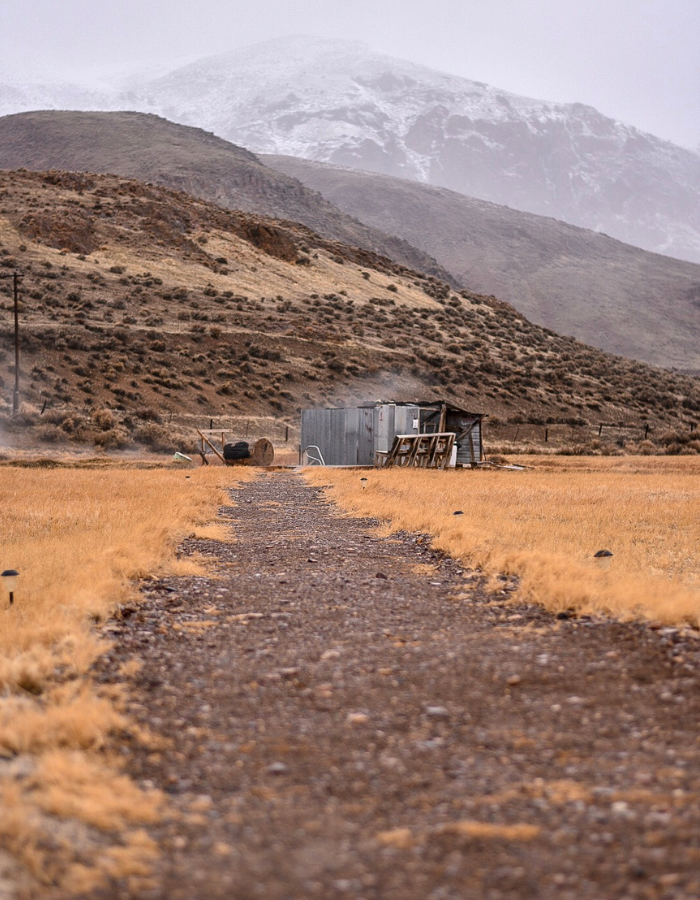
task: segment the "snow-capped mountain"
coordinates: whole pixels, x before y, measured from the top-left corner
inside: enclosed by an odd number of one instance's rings
[[[110,111],[120,109],[124,102],[124,95],[122,91],[109,85],[89,86],[59,80],[25,81],[0,72],[0,116],[43,109],[86,110],[99,110]]]
[[[359,43],[300,37],[279,39],[185,65],[157,78],[128,77],[117,87],[112,79],[97,85],[11,83],[0,76],[0,114],[36,109],[130,110],[156,113],[178,123],[197,126],[256,152],[293,156],[407,178],[451,189],[470,196],[601,231],[633,245],[700,263],[700,155],[616,121],[583,104],[559,104],[524,98],[490,86],[376,53]]]
[[[700,155],[606,117],[584,104],[560,104],[528,99],[482,84],[376,53],[359,43],[300,37],[280,39],[200,61],[132,89],[139,109],[153,111],[178,122],[200,126],[257,152],[290,155],[409,178],[449,188],[468,195],[602,231],[630,243],[665,254],[700,262]]]

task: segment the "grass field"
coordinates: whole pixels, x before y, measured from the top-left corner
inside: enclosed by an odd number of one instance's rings
[[[109,733],[129,727],[120,708],[120,691],[100,689],[89,678],[90,666],[107,645],[96,636],[93,626],[108,617],[117,604],[136,598],[135,579],[158,573],[196,571],[197,561],[175,559],[174,549],[183,537],[200,529],[204,536],[220,536],[221,526],[211,525],[224,498],[222,485],[251,476],[246,470],[206,469],[185,471],[105,469],[100,471],[52,470],[3,467],[0,483],[0,569],[15,568],[21,573],[13,607],[4,591],[0,598],[0,771],[0,844],[16,862],[15,878],[90,891],[106,878],[138,879],[146,876],[155,847],[139,827],[157,818],[161,799],[155,792],[143,792],[126,778],[106,749]]]
[[[486,470],[426,471],[417,470],[353,471],[306,469],[306,477],[316,485],[329,485],[329,495],[347,510],[385,520],[391,530],[423,531],[433,536],[435,546],[492,575],[505,574],[519,578],[518,596],[556,611],[603,612],[622,618],[640,616],[667,624],[700,624],[700,460],[694,457],[540,458],[522,459],[534,468],[523,471]],[[605,569],[592,556],[603,548],[615,554]],[[366,476],[365,489],[359,479]]]

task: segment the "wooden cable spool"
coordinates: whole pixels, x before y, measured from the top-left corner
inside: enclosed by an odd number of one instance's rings
[[[268,439],[264,438],[257,440],[251,451],[246,441],[231,441],[225,444],[223,432],[221,435],[221,450],[210,439],[211,432],[203,432],[197,429],[197,433],[201,441],[201,448],[199,452],[205,465],[209,464],[206,454],[207,446],[219,458],[224,465],[269,466],[274,462],[274,446]]]
[[[272,443],[266,438],[260,438],[255,444],[252,450],[251,457],[244,461],[246,465],[257,466],[268,466],[272,464],[274,459],[274,448]]]

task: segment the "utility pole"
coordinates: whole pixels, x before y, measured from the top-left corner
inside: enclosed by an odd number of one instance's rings
[[[18,308],[19,302],[19,286],[20,276],[17,272],[13,272],[14,311],[14,333],[15,355],[15,383],[13,395],[13,417],[19,412],[19,347],[19,312]]]
[[[12,415],[15,416],[19,411],[19,361],[20,357],[19,350],[19,285],[23,277],[16,271],[11,274],[6,275],[0,274],[0,279],[12,277],[13,283],[14,317],[14,338],[15,360],[15,381],[13,394]]]

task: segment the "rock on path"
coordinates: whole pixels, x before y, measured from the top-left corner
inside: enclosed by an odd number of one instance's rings
[[[419,900],[522,898],[700,898],[699,640],[680,631],[586,619],[559,620],[538,608],[509,603],[508,584],[498,596],[486,595],[478,576],[435,552],[418,536],[375,537],[369,521],[342,517],[320,492],[295,475],[269,473],[232,492],[236,505],[222,511],[233,527],[235,543],[188,541],[185,549],[213,556],[218,575],[206,578],[171,578],[146,584],[146,603],[128,618],[110,627],[118,642],[99,677],[108,680],[132,655],[144,663],[132,693],[131,714],[167,740],[161,750],[122,746],[131,776],[167,791],[174,813],[153,833],[163,848],[157,888],[138,897],[174,900],[344,898]],[[117,886],[100,897],[127,897]]]

